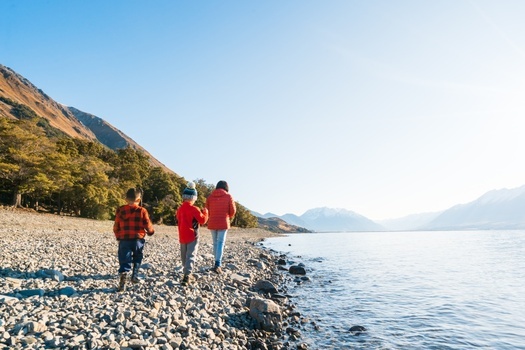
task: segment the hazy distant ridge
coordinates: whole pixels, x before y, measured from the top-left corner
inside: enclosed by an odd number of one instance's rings
[[[286,214],[281,216],[271,213],[261,214],[253,212],[256,216],[264,218],[277,217],[293,225],[306,228],[315,231],[372,231],[433,230],[516,229],[525,229],[525,185],[519,188],[494,190],[488,192],[470,203],[457,205],[440,212],[414,214],[400,218],[379,221],[375,222],[359,214],[345,209],[317,208],[309,210],[302,215]]]
[[[470,203],[457,205],[443,212],[433,220],[419,229],[429,230],[446,230],[477,229],[525,229],[525,186],[512,189],[503,189],[490,191]]]
[[[385,228],[371,220],[357,213],[344,209],[336,208],[338,209],[322,207],[309,210],[300,216],[292,214],[287,214],[280,216],[271,213],[261,214],[253,212],[255,216],[266,218],[276,217],[286,221],[290,224],[318,232],[327,231],[384,231]]]

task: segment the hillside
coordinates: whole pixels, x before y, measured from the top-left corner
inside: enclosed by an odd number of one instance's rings
[[[277,217],[273,217],[265,218],[258,217],[258,227],[272,232],[281,233],[303,233],[312,232],[304,228],[289,224],[289,223]]]
[[[113,150],[130,147],[140,151],[149,157],[151,165],[160,167],[169,172],[174,173],[133,140],[122,132],[100,118],[72,107],[67,107],[55,101],[25,78],[8,67],[0,65],[0,116],[16,119],[24,119],[34,117],[39,117],[45,120],[50,127],[66,135],[74,138],[92,141],[97,141]]]
[[[9,68],[0,64],[0,114],[12,118],[19,119],[23,118],[32,111],[38,116],[47,120],[51,126],[74,138],[79,138],[93,141],[96,140],[95,134],[81,123],[67,108],[56,102],[26,79]]]

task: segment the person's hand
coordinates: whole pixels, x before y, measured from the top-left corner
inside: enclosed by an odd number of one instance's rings
[[[209,213],[208,212],[208,209],[207,208],[203,208],[202,212],[205,214]]]

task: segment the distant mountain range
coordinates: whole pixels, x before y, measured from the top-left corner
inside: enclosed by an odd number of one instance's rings
[[[262,215],[255,212],[251,212],[256,216],[268,219],[268,218],[277,217],[293,225],[318,232],[339,231],[385,231],[384,227],[361,215],[345,209],[336,209],[323,207],[309,210],[300,216],[292,214],[288,214],[280,216],[270,213]]]
[[[440,212],[415,214],[400,218],[375,222],[361,215],[345,209],[319,208],[309,210],[302,215],[287,214],[279,216],[272,213],[262,214],[251,212],[256,216],[266,218],[277,217],[293,225],[319,232],[326,231],[375,231],[428,230],[473,230],[504,229],[525,229],[525,186],[517,188],[495,190],[488,192],[470,203],[457,205]]]
[[[25,78],[8,67],[0,65],[0,115],[15,119],[25,118],[23,114],[35,115],[47,121],[49,126],[71,137],[85,140],[98,142],[114,150],[121,148],[130,147],[139,150],[149,157],[151,164],[173,173],[173,171],[169,169],[133,140],[122,132],[101,118],[74,108],[65,106],[55,101]]]

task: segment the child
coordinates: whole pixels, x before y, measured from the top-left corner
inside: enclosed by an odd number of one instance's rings
[[[199,224],[201,225],[206,223],[208,219],[208,212],[206,208],[202,211],[197,207],[193,205],[197,199],[197,192],[195,188],[195,183],[190,181],[182,194],[183,203],[176,212],[176,217],[178,224],[179,239],[181,252],[181,256],[183,267],[183,275],[182,284],[185,285],[190,283],[191,273],[193,269],[198,248],[198,234]]]
[[[116,238],[119,242],[118,256],[120,267],[118,272],[120,276],[119,281],[118,291],[124,291],[127,276],[133,265],[131,279],[132,283],[138,283],[138,270],[143,258],[143,252],[145,241],[145,233],[150,236],[154,234],[154,229],[150,220],[147,210],[139,205],[142,197],[142,190],[138,188],[130,188],[126,194],[127,205],[123,205],[117,209],[113,229]]]

